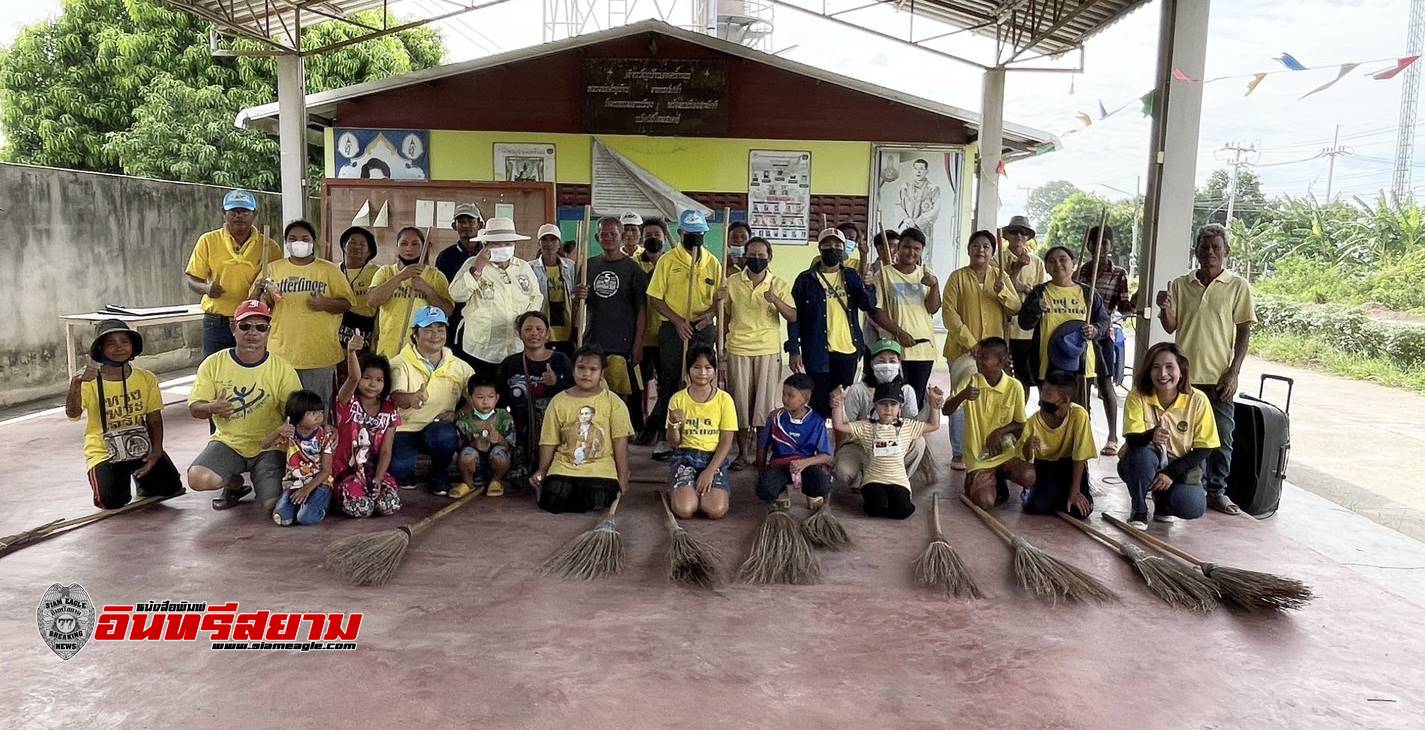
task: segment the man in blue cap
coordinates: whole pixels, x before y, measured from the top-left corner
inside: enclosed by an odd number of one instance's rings
[[[256,231],[254,224],[257,203],[256,196],[251,191],[236,189],[228,192],[223,199],[224,225],[220,228],[203,234],[196,243],[184,273],[185,283],[190,290],[202,296],[201,305],[205,314],[203,324],[203,356],[236,346],[231,326],[231,319],[240,303],[248,299],[250,289],[260,274],[264,263],[280,259],[285,255],[281,246]]]

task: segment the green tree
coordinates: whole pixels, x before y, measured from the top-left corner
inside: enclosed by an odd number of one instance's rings
[[[1031,190],[1027,200],[1025,214],[1035,226],[1037,231],[1046,231],[1050,222],[1050,216],[1054,208],[1079,189],[1073,184],[1063,180],[1052,180]]]
[[[1133,260],[1134,218],[1141,201],[1130,200],[1110,201],[1100,196],[1082,191],[1076,191],[1053,209],[1046,232],[1042,238],[1045,245],[1038,250],[1041,254],[1050,246],[1064,246],[1073,252],[1076,259],[1080,258],[1087,232],[1090,228],[1099,224],[1105,210],[1108,210],[1108,224],[1114,235],[1112,253],[1115,263],[1126,268],[1131,268],[1137,263]]]
[[[209,23],[155,0],[66,0],[60,16],[25,27],[11,47],[0,53],[0,123],[7,139],[2,158],[16,162],[272,190],[278,185],[278,140],[260,132],[235,128],[232,121],[241,108],[275,101],[276,60],[262,57],[213,58],[209,48]],[[316,92],[405,73],[439,64],[445,49],[437,31],[420,27],[306,59],[307,91]],[[362,30],[339,21],[306,28],[302,44],[313,48],[353,37]],[[234,50],[264,50],[257,42],[239,38],[228,43]],[[363,22],[380,24],[380,13],[366,13]],[[321,150],[312,150],[311,163],[321,163]]]
[[[1194,228],[1210,223],[1225,224],[1231,180],[1230,171],[1218,168],[1211,173],[1205,186],[1197,190],[1194,203]],[[1236,195],[1233,205],[1233,218],[1240,218],[1247,227],[1251,227],[1264,217],[1269,216],[1272,204],[1263,193],[1260,178],[1251,170],[1244,167],[1239,170]]]

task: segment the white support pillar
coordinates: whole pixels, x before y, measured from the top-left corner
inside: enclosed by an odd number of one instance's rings
[[[1140,252],[1138,302],[1140,316],[1135,334],[1135,364],[1152,344],[1169,338],[1157,320],[1156,296],[1170,280],[1189,271],[1192,240],[1192,219],[1202,103],[1202,85],[1172,79],[1176,68],[1192,79],[1202,80],[1205,67],[1210,0],[1163,0],[1162,5],[1147,189],[1144,206],[1144,244]]]
[[[298,54],[284,54],[277,57],[277,66],[282,217],[284,223],[305,217],[306,186],[305,181],[307,153],[305,95],[305,80],[302,59]]]
[[[1006,71],[1002,66],[984,71],[982,83],[981,123],[978,138],[979,159],[977,192],[975,212],[975,230],[993,230],[998,227],[999,183],[998,169],[1000,164],[1003,145],[1004,97]]]

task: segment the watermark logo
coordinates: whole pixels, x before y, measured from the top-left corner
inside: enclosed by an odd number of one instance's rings
[[[55,654],[67,661],[78,653],[93,635],[96,624],[96,613],[90,594],[79,584],[63,585],[55,582],[44,592],[36,613],[39,632],[41,637]]]

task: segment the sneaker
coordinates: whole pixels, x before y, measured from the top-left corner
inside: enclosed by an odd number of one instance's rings
[[[807,497],[807,503],[808,509],[813,512],[819,511],[822,507],[825,501],[825,497]]]
[[[780,496],[775,499],[773,505],[779,509],[790,509],[792,502],[790,494],[783,492]]]
[[[486,496],[491,497],[499,497],[504,495],[504,486],[499,480],[492,480],[488,485],[486,492]]]
[[[1154,522],[1170,524],[1176,522],[1177,518],[1175,516],[1164,514],[1160,514],[1154,513],[1153,518]]]
[[[966,466],[962,456],[955,456],[951,462],[951,469],[957,471],[966,471]]]
[[[272,514],[272,517],[276,525],[281,526],[290,526],[292,521],[286,520],[277,512],[275,510]]]
[[[449,489],[446,495],[447,496],[453,499],[460,499],[470,494],[473,490],[470,485],[463,483],[458,483]]]
[[[652,458],[656,460],[666,460],[671,456],[673,449],[666,441],[660,439],[654,447],[652,453]]]
[[[449,485],[430,485],[428,488],[431,494],[438,496],[447,496],[450,490]]]
[[[1146,513],[1135,513],[1128,519],[1128,526],[1141,530],[1147,530],[1148,526]]]

